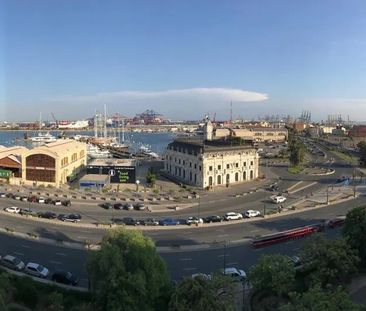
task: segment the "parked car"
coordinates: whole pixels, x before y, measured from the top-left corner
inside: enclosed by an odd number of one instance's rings
[[[5,198],[6,196],[6,194],[4,193],[0,193],[0,198]]]
[[[22,196],[21,199],[21,201],[27,201],[28,199],[28,197],[26,196]]]
[[[77,277],[71,273],[66,271],[55,271],[57,272],[53,273],[52,278],[51,276],[52,281],[68,285],[72,285],[75,286],[77,285],[79,281],[78,277]]]
[[[121,203],[117,203],[113,205],[114,209],[118,210],[122,210],[124,207],[125,206]]]
[[[289,255],[289,262],[293,264],[295,268],[296,267],[300,267],[302,265],[302,261],[301,261],[300,257],[296,256],[292,256],[290,257]]]
[[[174,219],[170,218],[166,218],[159,221],[159,223],[160,225],[165,226],[171,226],[178,225],[180,224],[179,220]]]
[[[110,203],[107,202],[105,203],[100,204],[100,208],[101,207],[105,209],[112,209],[113,207],[114,206]]]
[[[135,209],[141,211],[145,210],[146,208],[144,204],[142,203],[138,203],[135,205]]]
[[[127,210],[133,210],[134,208],[134,207],[132,203],[128,203],[124,205],[124,208]]]
[[[6,196],[8,198],[14,198],[14,197],[13,193],[7,193]]]
[[[248,218],[257,217],[261,215],[261,213],[259,211],[255,210],[248,210],[244,213],[244,217]]]
[[[47,204],[52,204],[53,202],[52,198],[46,198],[44,203]]]
[[[336,228],[337,227],[343,226],[345,222],[346,218],[346,216],[339,216],[339,217],[332,219],[328,221],[327,226],[332,229]]]
[[[221,222],[223,221],[223,217],[216,215],[212,215],[214,216],[209,216],[203,219],[205,223]]]
[[[146,226],[155,226],[159,225],[159,221],[153,218],[146,218],[148,219],[144,219],[140,221],[140,224]]]
[[[19,194],[15,194],[13,197],[13,199],[17,200],[21,200],[21,196]]]
[[[28,199],[28,201],[33,203],[38,201],[38,197],[33,195],[34,196],[29,196]]]
[[[246,273],[242,270],[238,269],[234,267],[227,267],[229,268],[225,268],[222,272],[222,274],[228,276],[232,277],[234,281],[243,281],[246,277]]]
[[[63,206],[69,206],[67,207],[71,206],[71,201],[69,200],[62,200],[61,202]]]
[[[272,196],[271,198],[273,203],[277,203],[276,204],[285,202],[287,199],[287,198],[281,195],[275,195],[277,196]]]
[[[121,219],[119,218],[115,218],[114,221],[118,223],[120,223],[131,226],[136,226],[140,224],[139,221],[133,218],[129,217],[126,217]]]
[[[38,277],[45,278],[49,275],[49,270],[43,266],[37,263],[28,262],[24,270],[27,274]]]
[[[58,206],[62,205],[62,204],[61,200],[57,199],[54,199],[56,200],[53,200],[53,204],[56,206]]]
[[[39,197],[38,199],[38,203],[45,203],[45,198],[43,197]]]
[[[14,256],[8,255],[7,255],[1,258],[1,264],[6,267],[10,269],[20,271],[24,269],[25,265],[20,259]]]
[[[29,208],[20,208],[20,210],[19,214],[23,215],[36,216],[37,216],[37,213],[31,209]]]
[[[188,217],[185,222],[187,225],[198,224],[202,224],[203,222],[202,218],[199,218],[194,216],[192,217]]]
[[[6,207],[4,210],[7,212],[17,214],[20,212],[20,208],[18,207],[13,206],[11,207]]]
[[[71,222],[77,223],[75,222],[80,222],[81,218],[82,218],[81,215],[77,214],[64,214],[60,217],[59,215],[59,219],[62,221]]]
[[[38,212],[37,214],[39,218],[52,219],[56,219],[57,217],[57,215],[55,213],[48,211],[44,212]]]
[[[235,220],[239,220],[243,218],[242,214],[234,212],[230,212],[225,214],[224,218],[226,221]]]

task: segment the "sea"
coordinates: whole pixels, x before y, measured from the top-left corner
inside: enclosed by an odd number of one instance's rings
[[[160,155],[163,155],[165,151],[168,144],[177,136],[173,133],[152,133],[130,132],[125,132],[125,143],[129,144],[132,150],[137,150],[139,147],[144,146],[150,148],[150,150]],[[28,148],[32,148],[33,146],[31,141],[24,139],[25,135],[29,137],[37,136],[40,131],[12,131],[0,131],[0,144],[7,147],[12,146],[24,146]],[[67,136],[80,135],[84,135],[93,136],[95,132],[91,131],[68,131],[63,133]],[[49,131],[49,133],[57,137],[61,134],[61,131]]]

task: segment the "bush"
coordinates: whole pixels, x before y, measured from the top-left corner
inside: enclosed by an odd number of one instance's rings
[[[17,302],[20,302],[24,304],[24,305],[33,309],[37,306],[38,302],[38,294],[36,289],[34,285],[34,281],[27,277],[22,277],[24,278],[18,278],[14,279],[13,283],[15,288],[15,293],[14,297]]]

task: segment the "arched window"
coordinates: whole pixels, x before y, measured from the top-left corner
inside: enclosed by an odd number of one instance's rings
[[[238,182],[239,180],[239,174],[237,171],[235,174],[235,182]]]
[[[218,175],[217,178],[217,184],[220,185],[221,183],[221,175]]]
[[[246,175],[247,175],[245,170],[243,173],[243,179],[244,181],[248,178],[247,177]]]
[[[251,170],[250,173],[250,179],[253,179],[254,175],[253,177],[254,173],[253,175],[253,170]]]
[[[209,186],[212,186],[213,182],[213,177],[211,176],[209,176]]]

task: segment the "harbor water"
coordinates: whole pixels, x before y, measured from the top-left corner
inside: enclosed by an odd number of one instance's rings
[[[137,149],[141,146],[144,146],[150,148],[150,150],[162,156],[168,144],[175,138],[175,134],[171,133],[152,133],[130,132],[125,132],[125,142],[130,145],[131,145],[132,149]],[[32,141],[24,139],[25,135],[29,137],[37,136],[40,131],[0,131],[0,144],[7,147],[12,146],[24,146],[28,148],[32,148]],[[68,131],[64,133],[66,137],[70,137],[74,135],[84,135],[93,136],[94,132],[92,131]],[[50,131],[50,135],[51,134],[57,137],[61,134],[61,131]]]

